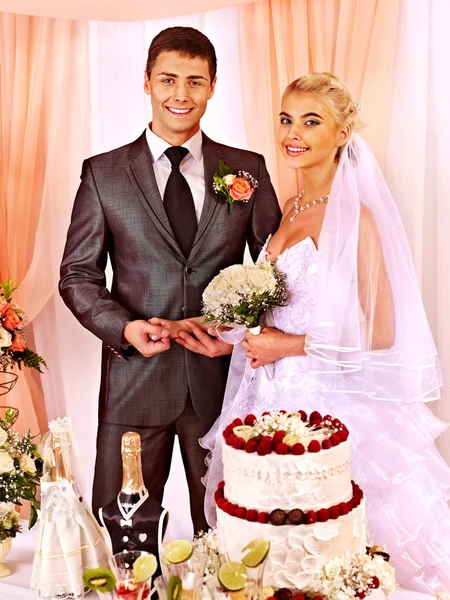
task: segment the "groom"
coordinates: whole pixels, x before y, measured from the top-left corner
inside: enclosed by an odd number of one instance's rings
[[[230,347],[215,338],[207,338],[207,344],[195,340],[196,353],[168,340],[161,329],[146,322],[154,316],[175,320],[201,315],[201,294],[210,281],[223,267],[242,262],[246,241],[255,260],[269,234],[278,228],[280,211],[262,155],[214,143],[200,130],[200,122],[216,84],[216,53],[209,39],[191,27],[173,27],[160,32],[150,44],[143,88],[151,99],[153,120],[137,141],[84,161],[61,268],[60,295],[80,322],[103,341],[102,366],[93,507],[95,513],[114,498],[121,486],[120,439],[130,428],[141,435],[144,482],[152,497],[161,502],[170,467],[174,438],[178,435],[189,488],[191,512],[195,531],[207,527],[203,511],[205,452],[198,443],[220,413],[228,371]],[[234,202],[232,213],[223,198],[213,193],[213,178],[221,160],[235,172],[248,171],[260,184],[248,202]],[[106,287],[105,269],[109,256],[114,274],[110,292]]]

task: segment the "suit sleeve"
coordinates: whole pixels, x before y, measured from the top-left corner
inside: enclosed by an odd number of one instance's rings
[[[261,250],[269,235],[274,233],[278,229],[281,217],[281,212],[277,198],[266,167],[264,157],[260,154],[259,161],[259,173],[258,178],[259,186],[256,191],[250,221],[248,226],[247,237],[250,253],[255,262]]]
[[[62,299],[82,325],[98,337],[111,348],[125,356],[125,352],[121,346],[122,332],[126,322],[134,320],[133,316],[112,297],[106,286],[105,270],[108,256],[108,246],[111,239],[111,234],[103,210],[90,162],[85,160],[82,167],[81,182],[75,200],[65,248],[60,270],[59,290]]]

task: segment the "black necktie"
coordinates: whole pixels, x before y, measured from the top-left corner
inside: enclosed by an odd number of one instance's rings
[[[180,164],[184,157],[189,153],[188,149],[181,147],[170,147],[164,152],[172,164],[172,169],[165,189],[163,201],[166,212],[176,239],[183,254],[187,257],[191,250],[197,230],[197,222],[194,203],[192,193],[188,183],[180,171]]]

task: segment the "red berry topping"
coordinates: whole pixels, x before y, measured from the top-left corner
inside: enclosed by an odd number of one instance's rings
[[[257,442],[254,440],[249,440],[245,445],[245,451],[248,453],[252,453],[256,451],[258,446]]]
[[[330,507],[329,512],[330,510],[330,518],[334,520],[335,519],[339,518],[340,514],[340,510],[338,505]]]
[[[312,453],[316,453],[320,451],[321,447],[319,441],[315,440],[313,440],[309,443],[308,447],[308,451]]]
[[[340,515],[346,515],[349,513],[349,509],[348,504],[347,502],[343,502],[339,504]]]
[[[275,593],[275,597],[279,600],[292,600],[293,595],[290,589],[286,588],[279,588]]]
[[[315,420],[313,421],[311,421],[310,424],[312,428],[316,427],[320,427],[321,425],[321,421]]]
[[[332,421],[332,416],[328,414],[324,416],[322,420],[325,421],[333,422]]]
[[[246,518],[246,514],[247,512],[245,508],[241,507],[237,507],[235,513],[235,515],[237,518],[244,519]]]
[[[225,438],[226,445],[233,446],[234,440],[237,439],[237,436],[233,434],[229,435]]]
[[[233,427],[242,426],[243,424],[243,423],[242,419],[238,418],[235,418],[232,423]]]
[[[269,521],[269,514],[266,512],[260,512],[258,515],[258,522],[264,524],[268,523]]]
[[[266,411],[262,413],[262,416],[270,415],[270,412],[268,411]]]
[[[225,481],[223,480],[218,483],[218,488],[223,489],[225,486]]]
[[[234,441],[233,439],[232,447],[238,450],[242,450],[246,447],[245,446],[246,443],[244,439],[236,436],[235,437]]]
[[[295,596],[294,596],[292,600],[307,600],[306,596],[303,594],[299,594]]]
[[[325,449],[330,449],[331,447],[331,443],[329,439],[326,439],[322,441],[322,448]]]
[[[276,600],[278,599],[274,596],[271,596],[266,599],[267,600]]]
[[[323,508],[324,509],[320,509],[317,513],[317,518],[319,522],[325,522],[329,520],[330,516],[330,514],[329,509]]]
[[[230,516],[235,516],[236,511],[238,507],[238,506],[232,503],[228,502],[227,508],[226,511]]]
[[[329,437],[332,446],[336,446],[340,444],[341,441],[339,436],[335,433]]]
[[[315,511],[311,510],[307,512],[305,516],[305,523],[308,524],[312,524],[317,522],[317,515]]]
[[[263,440],[259,443],[257,450],[258,455],[263,456],[268,455],[271,451],[271,444]]]
[[[289,448],[286,444],[282,443],[278,443],[275,447],[275,453],[280,455],[284,455],[288,454],[289,450]]]
[[[266,435],[267,436],[263,436],[262,440],[268,442],[270,444],[272,443],[274,438],[272,436]]]
[[[224,497],[220,497],[216,499],[216,503],[219,508],[223,509],[224,505],[225,505],[226,501]]]
[[[347,431],[343,430],[339,430],[337,433],[341,442],[345,442],[348,438],[349,434]]]
[[[309,422],[317,421],[321,422],[322,421],[322,417],[320,413],[317,411],[313,411],[310,416],[309,420],[311,421]]]
[[[258,511],[253,509],[249,509],[251,510],[247,510],[246,519],[248,521],[252,522],[256,522],[258,519]]]
[[[274,435],[273,439],[276,444],[283,442],[284,437],[286,436],[286,432],[282,431],[277,431]]]
[[[317,595],[313,597],[312,600],[323,600],[322,596],[318,595]]]
[[[286,414],[286,410],[282,410],[284,409],[280,410],[279,409],[279,413],[284,414]]]
[[[215,491],[214,496],[216,500],[219,498],[224,496],[224,490],[220,488],[219,488]]]
[[[302,443],[297,443],[293,445],[291,449],[291,453],[294,455],[302,455],[305,453],[305,449]]]
[[[378,589],[380,584],[379,580],[377,576],[373,576],[371,582],[367,584],[370,589]]]
[[[360,599],[361,600],[363,600],[364,599],[366,595],[364,591],[357,591],[359,592],[355,592],[356,597]]]
[[[246,416],[244,420],[244,424],[247,426],[251,426],[252,427],[257,420],[256,416],[252,414],[250,414]]]
[[[300,410],[298,411],[301,417],[302,422],[307,420],[307,414],[304,410]]]

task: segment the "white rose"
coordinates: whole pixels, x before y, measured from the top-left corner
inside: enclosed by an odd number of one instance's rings
[[[7,331],[4,327],[0,325],[0,348],[4,348],[10,346],[12,342],[12,337],[11,333]]]
[[[0,518],[1,518],[7,515],[14,509],[14,505],[12,503],[4,502],[0,502]]]
[[[28,455],[26,454],[22,454],[19,459],[19,465],[20,467],[25,473],[32,474],[32,475],[36,473],[36,467],[35,463],[32,458]]]
[[[3,446],[6,441],[8,437],[8,435],[6,431],[2,428],[0,426],[0,446]]]
[[[223,178],[224,183],[228,186],[232,186],[236,178],[236,175],[230,174],[226,175]]]
[[[260,268],[255,268],[248,271],[248,279],[251,285],[258,291],[263,292],[265,291],[274,292],[276,288],[276,281],[272,273]]]
[[[5,451],[0,451],[0,474],[9,473],[13,470],[14,470],[14,462],[10,455]]]
[[[247,269],[244,268],[243,265],[233,265],[222,271],[224,277],[227,283],[235,289],[240,289],[247,281]]]

